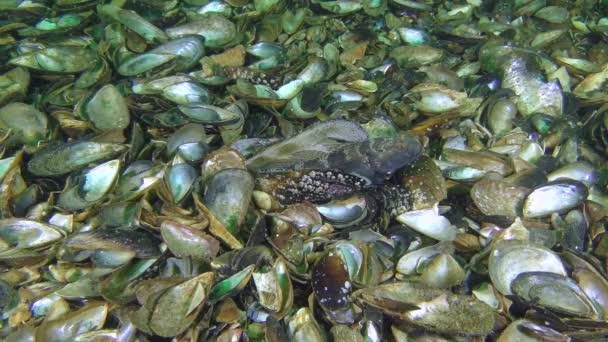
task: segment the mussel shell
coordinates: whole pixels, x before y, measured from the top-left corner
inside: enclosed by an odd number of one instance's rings
[[[131,251],[135,252],[135,256],[139,258],[150,258],[158,256],[160,253],[158,242],[151,234],[141,230],[109,229],[96,229],[96,230],[74,234],[64,241],[67,248],[79,250],[88,250]]]
[[[524,200],[530,191],[526,188],[510,184],[503,180],[488,179],[487,177],[475,183],[471,191],[471,197],[478,208],[486,215],[498,215],[512,217],[520,216]]]
[[[199,36],[193,35],[191,36],[187,36],[175,39],[161,45],[149,51],[149,53],[156,54],[171,54],[176,55],[176,64],[175,71],[186,71],[199,62],[200,58],[204,56],[205,50],[203,43],[205,41]]]
[[[431,157],[421,156],[416,161],[409,165],[407,165],[399,171],[399,179],[402,185],[407,188],[411,194],[413,207],[416,210],[429,208],[440,201],[447,198],[447,189],[446,182],[441,172],[441,170]]]
[[[216,283],[211,289],[209,294],[209,298],[212,302],[216,302],[224,298],[233,296],[237,294],[245,288],[253,274],[255,270],[255,265],[249,265],[240,271],[225,279],[221,281]]]
[[[536,272],[525,272],[521,273],[514,278],[511,284],[511,289],[515,294],[520,296],[527,301],[533,301],[537,304],[564,314],[596,319],[598,318],[593,305],[573,279],[558,274],[547,272],[538,271]]]
[[[212,94],[206,87],[192,81],[187,81],[173,84],[163,89],[162,93],[162,97],[179,105],[185,105],[199,103],[210,103]]]
[[[313,203],[322,203],[331,201],[333,199],[345,199],[369,185],[367,180],[356,176],[332,170],[319,171],[315,170],[301,170],[301,171],[273,174],[257,177],[256,182],[256,188],[270,194],[282,204],[287,205],[307,201]]]
[[[166,53],[162,54],[145,53],[141,55],[132,57],[124,62],[119,66],[118,71],[121,75],[126,76],[134,76],[145,73],[159,67],[172,62],[176,60],[177,57],[175,55]]]
[[[221,15],[216,13],[207,13],[199,19],[186,23],[182,25],[166,29],[165,31],[170,38],[184,37],[183,36],[196,34],[205,37],[204,44],[208,47],[220,47],[232,41],[237,35],[236,25],[233,22]]]
[[[253,278],[257,291],[259,297],[260,305],[274,313],[279,313],[284,312],[289,309],[293,303],[294,296],[293,289],[286,264],[279,258],[276,261],[272,269],[268,272],[253,272]]]
[[[238,113],[211,105],[196,103],[191,103],[178,106],[178,107],[182,113],[194,121],[209,125],[221,126],[226,125],[233,124],[239,121],[241,117]]]
[[[94,50],[89,48],[77,46],[56,46],[34,51],[27,54],[13,58],[8,63],[29,68],[43,72],[60,73],[74,73],[81,72],[90,68],[97,62],[97,56]]]
[[[207,188],[203,201],[211,213],[232,233],[236,233],[239,227],[243,221],[251,201],[254,187],[254,179],[250,173],[246,170],[240,169],[224,169],[215,174],[211,179]]]
[[[293,137],[270,146],[247,161],[247,167],[256,172],[282,172],[302,168],[307,161],[311,162],[323,156],[319,151],[332,151],[338,149],[342,143],[351,143],[364,142],[368,140],[367,132],[358,124],[345,120],[333,120],[313,125],[299,134]],[[326,166],[324,162],[322,166]]]
[[[593,165],[588,162],[583,161],[579,161],[564,166],[554,171],[547,175],[547,179],[550,181],[554,181],[560,178],[566,178],[575,180],[583,183],[588,186],[590,186],[598,182],[600,176],[599,171],[595,169]]]
[[[512,341],[527,342],[535,342],[541,340],[545,340],[564,341],[570,338],[561,334],[557,331],[548,327],[539,325],[529,320],[523,319],[514,321],[505,328],[497,339],[497,342],[508,342]]]
[[[27,104],[18,102],[14,102],[0,108],[0,131],[5,133],[8,129],[12,130],[12,134],[4,144],[10,147],[14,145],[34,145],[45,138],[48,122],[46,115],[35,108]]]
[[[420,277],[420,281],[432,287],[441,288],[448,288],[459,284],[465,279],[465,272],[463,268],[452,255],[445,253],[441,253],[433,258],[422,270]]]
[[[312,285],[314,294],[320,305],[326,313],[330,320],[342,324],[352,324],[355,318],[352,310],[350,298],[349,297],[352,285],[348,277],[348,273],[341,257],[330,252],[313,267],[312,272]]]
[[[399,260],[396,266],[396,271],[405,275],[411,275],[416,274],[419,265],[424,264],[439,254],[452,253],[454,252],[454,245],[450,242],[441,242],[434,245],[421,248],[403,255]]]
[[[513,280],[520,274],[526,272],[549,272],[564,276],[567,275],[566,270],[558,255],[553,252],[548,248],[525,241],[511,240],[503,240],[497,242],[490,254],[488,268],[492,283],[499,292],[505,295],[513,294],[511,288]]]
[[[320,304],[331,310],[343,308],[348,304],[348,298],[351,288],[346,268],[341,258],[337,255],[330,253],[320,260],[314,267],[312,271],[312,285],[314,293]]]
[[[182,283],[172,287],[163,293],[155,303],[153,311],[151,315],[149,324],[152,331],[161,336],[169,337],[178,335],[187,329],[196,320],[196,310],[202,306],[210,295],[210,288],[213,283],[214,275],[211,271],[197,276]]]
[[[160,229],[162,238],[171,252],[178,257],[191,257],[204,260],[208,260],[215,257],[219,251],[220,245],[216,239],[197,229],[176,222],[168,221],[164,221],[161,225]]]
[[[341,228],[354,225],[367,218],[369,202],[374,200],[373,198],[360,194],[358,194],[343,200],[334,200],[324,204],[320,204],[316,205],[318,212],[325,218],[331,222],[337,228]]]
[[[97,166],[87,171],[80,177],[76,179],[76,183],[71,187],[59,195],[58,205],[63,208],[69,210],[81,210],[98,203],[109,193],[116,182],[120,169],[120,160],[116,159]]]
[[[292,225],[302,233],[307,235],[316,230],[321,226],[322,222],[321,216],[315,207],[310,202],[303,202],[288,206],[286,209],[276,216],[282,220],[286,221]]]
[[[179,203],[183,201],[190,192],[193,186],[197,176],[196,168],[186,163],[170,165],[165,172],[165,182],[174,203]]]
[[[207,138],[204,126],[197,124],[188,124],[183,126],[170,136],[167,141],[167,155],[172,156],[178,150],[182,152],[181,148],[183,145],[194,144],[199,144],[205,155],[209,148],[206,142],[206,138]],[[184,153],[194,147],[183,148]],[[197,158],[195,161],[202,159],[204,155]]]
[[[457,228],[451,224],[447,218],[441,215],[439,215],[437,206],[435,208],[420,210],[406,212],[397,216],[396,220],[399,222],[404,224],[422,234],[440,241],[452,241],[456,238]]]
[[[35,175],[42,176],[58,176],[63,175],[83,167],[91,163],[109,159],[127,150],[126,145],[111,143],[101,143],[89,141],[78,141],[71,143],[50,146],[35,153],[28,163],[28,171]]]
[[[36,248],[45,246],[62,238],[65,234],[58,227],[28,219],[4,219],[0,221],[0,237],[3,242],[14,245],[18,248]]]
[[[535,189],[528,195],[524,203],[523,210],[524,217],[529,218],[534,218],[547,216],[553,213],[559,212],[573,208],[582,203],[588,197],[588,188],[582,183],[574,180],[566,179],[560,179],[546,184]]]
[[[296,342],[302,342],[306,341],[317,342],[322,342],[327,340],[324,330],[318,324],[310,310],[306,307],[299,308],[294,315],[289,318],[288,325],[289,340]]]
[[[106,321],[109,309],[109,304],[100,302],[92,302],[80,309],[68,313],[60,319],[45,321],[36,329],[35,340],[54,342],[72,340],[80,334],[90,331],[97,330],[103,327]]]
[[[113,129],[125,129],[129,124],[130,119],[129,112],[126,101],[114,85],[108,84],[101,88],[89,98],[85,98],[85,102],[81,110],[84,117],[92,122],[95,127],[100,130],[105,131]]]
[[[428,285],[411,282],[391,282],[373,287],[365,288],[357,291],[352,295],[367,306],[379,309],[385,314],[399,319],[428,330],[449,334],[485,335],[492,331],[495,323],[494,312],[490,307],[472,296],[457,295],[444,290],[428,288]]]

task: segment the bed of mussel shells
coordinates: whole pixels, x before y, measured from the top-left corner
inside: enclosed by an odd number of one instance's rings
[[[419,0],[224,0],[114,0],[0,0],[0,335],[6,341],[397,341],[604,341],[608,333],[608,194],[608,15],[607,1],[577,0]]]

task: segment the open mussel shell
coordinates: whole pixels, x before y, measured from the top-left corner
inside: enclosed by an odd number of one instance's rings
[[[187,143],[179,145],[178,150],[179,156],[188,162],[192,163],[196,163],[202,161],[209,152],[209,148],[207,144],[203,142],[190,142],[192,143]]]
[[[195,20],[185,23],[179,26],[172,27],[165,30],[166,34],[171,38],[176,38],[188,35],[198,35],[204,37],[204,42],[205,46],[214,48],[223,46],[227,44],[237,37],[237,30],[235,24],[227,18],[217,13],[209,13],[199,17]]]
[[[47,72],[65,74],[76,73],[84,71],[92,67],[96,62],[98,57],[93,49],[79,46],[55,46],[33,51],[28,53],[14,58],[9,61],[10,64],[23,67],[42,72]]]
[[[0,105],[4,105],[11,101],[19,101],[24,98],[27,92],[28,87],[30,83],[30,73],[24,68],[20,67],[16,67],[0,75],[0,83],[4,84],[4,91],[0,95]]]
[[[548,181],[554,181],[560,178],[566,178],[578,181],[584,183],[585,185],[590,186],[598,182],[600,176],[600,172],[590,163],[585,161],[579,161],[572,163],[568,164],[554,171],[547,175]]]
[[[90,255],[99,266],[116,267],[122,265],[134,258],[144,259],[157,257],[160,253],[158,242],[151,234],[143,230],[125,229],[107,229],[107,228],[73,234],[65,241],[64,247],[66,250],[64,257],[67,259],[81,259]]]
[[[405,254],[398,260],[396,267],[396,271],[405,275],[411,275],[416,274],[419,266],[428,263],[434,257],[443,253],[454,253],[454,246],[452,242],[441,242],[430,246],[423,247]]]
[[[148,72],[165,65],[169,65],[174,62],[175,64],[176,56],[172,54],[154,54],[149,52],[138,56],[134,56],[122,63],[118,69],[119,73],[124,76],[134,76]]]
[[[523,215],[527,218],[535,218],[548,216],[556,212],[561,212],[575,207],[581,204],[588,196],[588,189],[583,183],[569,179],[559,179],[548,183],[533,190],[527,197],[523,206]]]
[[[271,249],[263,245],[255,245],[257,246],[245,247],[240,249],[227,252],[217,257],[210,262],[210,266],[221,274],[232,275],[248,266],[253,265],[257,268],[261,269],[265,267],[271,267],[274,261],[274,257]]]
[[[430,259],[430,262],[422,268],[421,273],[419,278],[421,282],[435,288],[448,288],[460,284],[465,278],[465,273],[464,269],[452,255],[446,253],[442,253]]]
[[[225,227],[229,231],[233,234],[237,232],[244,219],[251,201],[254,187],[254,179],[248,171],[243,169],[225,169],[215,174],[211,179],[207,188],[203,201],[209,210]]]
[[[163,98],[176,104],[180,105],[184,105],[196,103],[208,103],[211,99],[211,92],[205,87],[193,81],[186,81],[172,84],[164,88],[161,94]]]
[[[396,271],[406,278],[411,280],[415,280],[434,288],[448,288],[452,286],[460,284],[464,279],[465,275],[464,269],[453,256],[454,250],[454,245],[450,242],[442,242],[431,246],[424,247],[414,251],[407,253],[400,258],[396,266]]]
[[[37,248],[46,246],[65,237],[65,232],[58,227],[33,220],[25,219],[4,219],[0,221],[0,238],[4,244],[18,248]]]
[[[399,222],[404,224],[422,234],[440,241],[452,241],[456,238],[457,228],[451,224],[447,218],[439,214],[438,207],[433,207],[435,208],[407,212],[399,215],[396,219]]]
[[[192,35],[179,38],[169,41],[151,50],[150,53],[155,54],[172,54],[176,56],[176,62],[175,71],[186,71],[199,62],[200,58],[204,56],[205,50],[203,43],[204,41],[199,35]]]
[[[304,234],[307,235],[317,231],[322,224],[322,220],[321,216],[315,207],[315,206],[308,202],[301,203],[295,204],[289,206],[279,214],[273,216],[282,221],[284,221],[290,224],[299,231]],[[273,221],[277,224],[281,224],[281,222]]]
[[[288,333],[291,341],[310,341],[319,342],[326,341],[327,339],[326,333],[315,319],[310,309],[306,307],[302,307],[295,312],[288,320]]]
[[[549,327],[539,325],[529,320],[524,319],[520,319],[512,322],[506,327],[497,339],[498,342],[520,341],[523,342],[533,342],[541,340],[568,341],[569,337],[560,333],[557,331]]]
[[[315,296],[321,306],[328,315],[331,320],[343,324],[349,324],[354,322],[353,314],[349,297],[352,287],[346,267],[341,257],[336,254],[330,252],[315,265],[312,270],[312,285]]]
[[[488,175],[474,184],[471,190],[471,197],[478,208],[486,215],[498,215],[512,217],[516,217],[521,216],[521,212],[524,200],[530,191],[528,188],[515,185],[500,179],[496,179],[492,178]]]
[[[75,179],[75,183],[69,188],[59,195],[58,205],[64,209],[73,211],[87,208],[98,203],[103,200],[105,196],[109,193],[116,182],[120,169],[120,160],[112,160],[91,169]]]
[[[318,113],[318,105],[316,106],[317,108],[307,108],[303,107],[305,92],[307,88],[305,87],[303,91],[294,97],[290,99],[284,110],[285,115],[290,118],[306,119],[310,119],[315,117]]]
[[[183,71],[188,69],[198,62],[205,52],[203,41],[200,36],[187,36],[170,41],[142,54],[131,57],[119,66],[118,71],[122,76],[134,76],[145,73],[164,65],[174,61],[175,63],[174,69],[177,71]]]
[[[321,123],[312,126],[298,135],[270,146],[247,161],[247,167],[256,172],[270,172],[276,170],[286,170],[295,169],[308,161],[314,162],[317,154],[312,151],[317,151],[327,149],[334,150],[340,146],[339,142],[364,142],[368,140],[367,134],[361,126],[355,123],[345,120],[333,120]],[[298,158],[293,154],[297,151],[301,151],[297,154]],[[315,168],[313,165],[309,168]],[[306,154],[307,150],[310,154]]]
[[[134,199],[146,193],[160,182],[163,176],[163,164],[156,164],[150,161],[136,161],[130,165],[124,170],[119,179],[114,191],[115,201],[126,201]]]
[[[209,300],[213,302],[217,302],[224,298],[233,296],[237,294],[245,288],[252,276],[255,270],[255,265],[251,264],[240,271],[227,278],[216,283],[211,289],[209,296]]]
[[[83,97],[82,101],[77,106],[77,110],[82,118],[91,122],[96,129],[103,131],[114,129],[124,129],[129,125],[130,119],[129,112],[126,101],[117,88],[112,83],[104,86],[88,97]]]
[[[179,164],[175,164],[168,167],[164,174],[166,187],[169,191],[171,198],[174,203],[181,203],[191,191],[197,177],[198,176],[195,168],[187,163],[181,163]]]
[[[212,272],[207,272],[172,287],[163,293],[156,301],[152,312],[149,319],[149,325],[151,330],[155,333],[161,336],[170,337],[178,335],[186,330],[196,319],[198,312],[209,297],[211,287],[213,283],[214,275]]]
[[[44,139],[47,133],[48,120],[45,114],[33,107],[24,103],[14,102],[0,108],[0,132],[5,135],[10,128],[12,134],[3,144],[10,147],[14,145],[36,145],[36,143]]]
[[[565,267],[557,254],[545,247],[524,241],[514,240],[503,240],[497,242],[490,254],[488,268],[489,273],[492,283],[499,292],[505,295],[513,294],[512,289],[512,283],[521,273],[530,272],[548,272],[563,276],[567,275]]]
[[[39,151],[31,158],[28,164],[28,171],[35,175],[51,177],[63,175],[81,168],[91,163],[109,159],[127,151],[126,145],[111,143],[104,143],[89,141],[77,141],[72,143],[50,146]]]
[[[365,341],[362,336],[358,329],[352,328],[345,325],[336,325],[329,329],[334,341],[342,341],[361,342]]]
[[[131,82],[131,90],[136,94],[148,95],[157,94],[161,94],[165,88],[169,87],[176,84],[192,81],[192,78],[184,75],[177,75],[171,76],[151,79],[141,78],[133,79]]]
[[[149,22],[134,11],[124,9],[112,4],[107,4],[105,5],[101,5],[96,9],[100,15],[106,16],[124,25],[135,32],[148,42],[157,42],[161,43],[165,42],[169,39],[163,31]]]
[[[417,160],[401,169],[398,174],[401,184],[411,192],[413,209],[426,209],[431,208],[435,204],[447,197],[447,189],[446,182],[442,174],[441,170],[437,165],[434,160],[426,156],[421,156]]]
[[[597,319],[598,315],[593,305],[575,281],[562,275],[548,272],[523,272],[516,277],[511,284],[511,290],[517,295],[526,301],[534,301],[536,304],[563,314],[587,318]]]
[[[260,305],[270,312],[280,317],[286,313],[292,306],[294,298],[294,293],[287,266],[284,261],[278,258],[272,268],[266,272],[253,272],[253,279],[258,295]]]
[[[109,312],[109,304],[97,301],[93,301],[76,311],[70,312],[63,317],[53,320],[45,321],[36,329],[35,336],[35,340],[49,341],[56,342],[69,340],[73,340],[79,335],[92,331],[100,329],[104,326]]]
[[[460,150],[448,148],[444,148],[440,160],[479,170],[486,172],[496,172],[503,176],[510,175],[513,171],[513,166],[511,161],[502,155],[500,154],[488,151],[483,151],[477,152]]]
[[[343,200],[333,200],[327,203],[315,205],[318,211],[325,219],[331,222],[334,227],[341,228],[352,226],[357,224],[363,220],[369,215],[369,206],[375,207],[374,199],[363,194],[357,194],[355,195]]]
[[[493,330],[495,322],[494,311],[487,305],[471,296],[453,294],[444,290],[427,288],[427,285],[411,282],[392,282],[356,291],[353,296],[364,305],[373,307],[390,316],[431,331],[449,334],[478,335],[484,335]]]
[[[207,138],[204,126],[197,124],[186,124],[171,135],[167,140],[167,156],[173,156],[176,152],[187,161],[193,163],[203,160],[209,151],[209,147],[207,143]]]
[[[475,181],[481,178],[485,175],[485,171],[474,167],[466,166],[461,165],[454,163],[439,161],[438,164],[442,171],[442,174],[448,179],[456,181]]]
[[[168,248],[175,256],[182,257],[191,257],[196,259],[209,260],[215,257],[219,251],[220,247],[219,241],[200,230],[191,227],[186,225],[171,221],[164,221],[161,225],[160,229],[161,235]]]
[[[575,280],[582,290],[595,306],[596,309],[605,320],[608,315],[608,281],[605,276],[601,271],[601,266],[597,265],[597,260],[591,259],[586,260],[580,255],[578,255],[573,252],[563,252],[561,256],[569,268],[573,269],[571,277]],[[595,267],[592,263],[596,263]]]
[[[196,103],[191,103],[178,106],[178,107],[182,113],[192,120],[203,124],[219,126],[233,124],[239,121],[241,117],[238,113],[218,107],[206,104]]]

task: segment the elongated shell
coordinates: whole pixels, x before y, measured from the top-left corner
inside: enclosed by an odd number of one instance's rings
[[[490,255],[488,268],[491,280],[496,289],[503,294],[508,295],[513,294],[511,286],[514,279],[521,273],[540,271],[553,273],[564,276],[567,275],[566,270],[558,255],[545,247],[527,242],[515,240],[503,240],[497,242]]]
[[[0,238],[5,242],[18,248],[33,248],[42,247],[61,239],[65,235],[59,228],[47,224],[32,220],[24,219],[4,219],[0,221]]]
[[[120,169],[120,160],[111,160],[92,169],[83,174],[76,184],[75,184],[64,192],[60,194],[58,204],[61,207],[68,210],[79,210],[84,209],[100,202],[109,193],[116,182]]]
[[[254,187],[254,179],[248,171],[241,169],[225,169],[215,174],[210,181],[208,188],[203,200],[210,212],[233,234],[237,232],[239,227],[243,221],[251,201]]]
[[[471,296],[461,295],[456,295],[444,290],[430,289],[427,285],[409,282],[392,282],[356,291],[353,295],[362,303],[381,310],[386,314],[406,321],[412,324],[433,331],[450,334],[485,335],[493,329],[494,323],[494,313],[490,307]]]
[[[528,218],[545,217],[555,212],[559,212],[576,207],[584,201],[588,195],[587,187],[582,183],[568,179],[560,179],[546,184],[535,189],[529,194],[524,203],[523,210],[524,217]]]
[[[97,56],[94,50],[85,47],[71,46],[57,46],[31,52],[22,56],[11,59],[9,63],[14,65],[21,66],[43,72],[66,73],[76,73],[81,72],[93,67],[97,60]]]
[[[39,176],[60,176],[88,165],[88,164],[111,158],[125,151],[127,147],[121,144],[107,143],[101,143],[89,141],[78,141],[73,143],[50,146],[34,154],[33,158],[28,162],[28,170],[32,173]]]

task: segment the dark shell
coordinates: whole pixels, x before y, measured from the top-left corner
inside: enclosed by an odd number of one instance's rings
[[[351,291],[351,286],[348,280],[348,274],[344,264],[339,256],[329,253],[315,265],[312,271],[312,285],[315,296],[321,305],[330,310],[341,309],[348,305],[349,301],[348,297]]]

